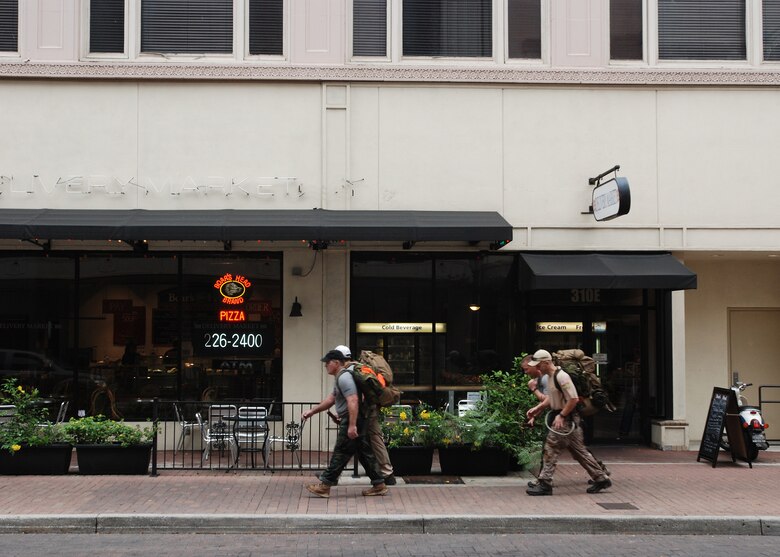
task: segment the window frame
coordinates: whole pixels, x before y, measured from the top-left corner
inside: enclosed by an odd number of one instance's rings
[[[347,62],[382,62],[386,63],[394,61],[393,53],[394,51],[394,31],[396,23],[393,16],[398,12],[395,8],[396,0],[385,0],[386,4],[386,49],[385,56],[357,56],[353,54],[354,50],[354,8],[355,0],[349,0],[347,8],[347,16],[346,36],[347,46],[346,50],[347,54]]]
[[[652,0],[642,0],[642,5],[641,9],[642,17],[642,22],[641,26],[642,32],[642,55],[641,59],[612,59],[611,54],[611,5],[609,1],[605,13],[606,24],[605,29],[607,50],[606,55],[608,66],[623,67],[629,67],[646,66],[649,64],[650,40],[651,32],[649,12],[649,5]]]
[[[743,68],[757,65],[757,52],[762,46],[755,44],[762,42],[760,38],[761,33],[760,7],[761,2],[742,0],[745,5],[745,35],[746,55],[745,60],[701,59],[692,60],[686,59],[661,59],[659,51],[660,45],[659,10],[659,0],[646,0],[648,5],[647,14],[649,26],[653,40],[648,46],[647,56],[649,65],[658,68],[670,68],[674,67],[707,69],[720,68]]]
[[[129,53],[130,39],[131,35],[130,24],[131,19],[129,3],[127,0],[124,1],[124,35],[123,39],[124,45],[123,53],[115,52],[117,53],[93,52],[90,50],[91,40],[91,28],[90,24],[91,18],[91,8],[92,0],[82,2],[82,19],[84,32],[81,35],[81,47],[84,58],[96,60],[103,59],[122,59],[126,60],[130,58]]]
[[[501,45],[501,50],[503,57],[503,63],[510,65],[526,65],[541,66],[550,64],[551,34],[552,19],[551,21],[550,0],[540,0],[540,30],[541,54],[540,58],[510,58],[509,53],[509,0],[502,0],[501,20],[502,36],[500,37]]]
[[[503,9],[497,10],[497,0],[488,0],[491,4],[491,55],[484,57],[456,56],[441,56],[403,55],[403,6],[404,0],[393,0],[396,7],[397,18],[393,18],[393,33],[395,37],[394,44],[395,44],[393,61],[401,61],[407,63],[418,63],[422,64],[441,63],[464,62],[476,64],[501,63],[502,53],[505,47],[496,41],[504,41],[503,26]],[[499,0],[504,5],[506,0]]]
[[[249,0],[232,0],[233,12],[233,39],[232,52],[223,54],[215,53],[153,53],[141,51],[142,14],[141,5],[142,0],[125,0],[124,53],[99,53],[90,51],[90,27],[91,1],[82,1],[81,12],[82,31],[81,36],[81,58],[87,60],[126,60],[140,62],[166,62],[207,61],[224,62],[230,60],[236,62],[267,61],[272,62],[287,61],[289,57],[290,13],[290,0],[281,0],[283,12],[282,25],[282,54],[262,54],[254,55],[249,53],[249,8]]]
[[[16,50],[12,51],[6,50],[0,50],[0,58],[20,58],[22,53],[23,44],[24,36],[23,38],[24,22],[24,9],[23,0],[17,0],[17,33]]]

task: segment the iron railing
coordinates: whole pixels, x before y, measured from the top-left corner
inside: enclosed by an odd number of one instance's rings
[[[251,470],[263,471],[294,470],[321,470],[327,467],[338,431],[325,412],[316,414],[303,423],[301,414],[318,403],[311,402],[239,401],[227,400],[206,402],[184,401],[161,401],[155,399],[152,403],[152,420],[156,425],[157,432],[152,458],[152,476],[159,470]],[[235,418],[208,418],[217,411],[211,409],[216,405],[227,405],[235,408],[235,415],[241,407],[264,407],[268,414],[263,420],[245,419],[237,423]]]
[[[772,404],[780,404],[780,385],[763,385],[759,387],[759,408],[766,424],[766,418],[765,405]],[[780,424],[769,424],[775,426],[767,428],[766,432],[774,432],[778,431],[778,427]],[[770,438],[767,434],[767,441],[776,442],[780,441],[780,437],[774,437]],[[763,393],[765,388],[767,390],[767,394]],[[766,398],[771,394],[773,398]],[[775,390],[770,392],[773,388]]]

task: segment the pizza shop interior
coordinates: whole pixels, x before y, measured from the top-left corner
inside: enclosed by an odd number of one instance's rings
[[[266,253],[236,256],[225,254],[112,254],[45,256],[12,255],[4,258],[0,280],[0,302],[4,310],[0,324],[0,380],[18,376],[21,385],[38,388],[44,398],[71,400],[71,414],[103,415],[131,420],[148,420],[149,406],[142,401],[157,397],[172,400],[282,399],[281,253]]]

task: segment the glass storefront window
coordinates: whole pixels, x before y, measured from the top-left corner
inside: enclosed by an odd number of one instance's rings
[[[177,290],[178,261],[175,256],[155,256],[91,255],[81,257],[79,264],[79,298],[78,302],[79,342],[80,351],[89,361],[88,374],[105,384],[95,389],[88,399],[79,401],[79,409],[90,415],[101,414],[112,418],[149,419],[149,411],[137,400],[155,397],[177,399],[178,383],[176,369],[163,365],[163,356],[171,347],[172,340],[170,330],[175,327],[176,311],[171,309],[170,293]]]
[[[79,389],[74,388],[74,371],[79,362],[79,354],[71,349],[74,335],[73,305],[74,295],[75,260],[70,257],[11,256],[0,258],[0,305],[3,309],[0,321],[0,382],[13,377],[25,388],[38,388],[42,396],[57,401],[69,400],[78,389],[80,396],[87,396],[93,391],[93,384],[87,376],[79,376]]]
[[[271,256],[257,259],[230,257],[203,258],[191,257],[184,258],[181,339],[182,387],[184,398],[194,400],[282,400],[282,368],[281,259]]]
[[[368,349],[382,353],[393,368],[396,382],[405,394],[437,404],[449,399],[435,393],[474,390],[480,387],[479,375],[497,369],[510,369],[516,343],[514,306],[517,289],[512,278],[513,256],[480,254],[442,254],[354,253],[352,257],[351,316],[353,327],[353,351]]]

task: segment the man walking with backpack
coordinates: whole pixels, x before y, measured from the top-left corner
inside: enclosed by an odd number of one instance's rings
[[[364,399],[365,404],[366,434],[373,451],[380,472],[385,479],[385,484],[388,486],[396,485],[397,481],[394,475],[394,470],[382,435],[381,424],[382,415],[378,404],[374,404]],[[352,359],[351,349],[344,345],[339,345],[334,349],[343,353],[348,360],[346,367],[355,364],[360,364]]]
[[[554,417],[545,441],[543,452],[543,466],[536,485],[530,487],[525,491],[531,496],[553,495],[552,480],[561,452],[567,448],[572,456],[589,474],[593,482],[587,489],[587,493],[594,494],[610,487],[613,483],[585,446],[581,426],[581,418],[576,410],[579,398],[575,387],[569,375],[554,364],[551,354],[545,350],[537,350],[527,364],[532,367],[538,367],[539,371],[547,376],[547,397],[527,412],[529,420],[534,419],[549,407]]]
[[[361,411],[360,394],[352,374],[345,367],[348,358],[342,350],[329,350],[321,360],[325,365],[327,373],[335,378],[334,389],[324,400],[301,415],[304,420],[317,413],[325,411],[334,406],[339,417],[338,432],[330,463],[326,470],[320,476],[320,483],[307,485],[306,489],[315,495],[325,498],[329,497],[331,487],[337,484],[343,470],[356,453],[371,481],[372,487],[362,492],[362,496],[381,496],[386,494],[388,489],[380,472],[366,433],[367,422]]]

